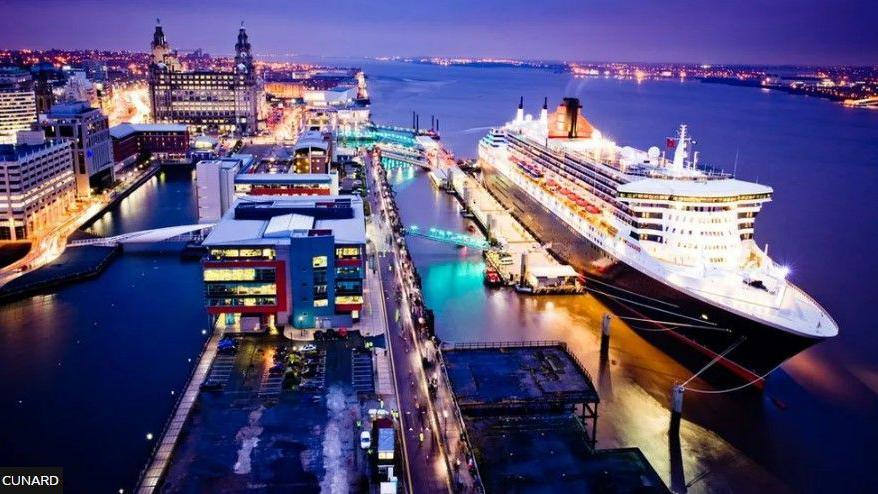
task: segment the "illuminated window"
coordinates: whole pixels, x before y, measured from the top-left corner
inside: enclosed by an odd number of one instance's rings
[[[314,300],[313,305],[315,307],[327,307],[328,305],[328,300],[326,299],[316,299],[318,300]]]
[[[312,267],[315,268],[323,268],[327,267],[328,261],[328,260],[327,256],[315,256],[313,257],[312,258]]]
[[[354,296],[337,296],[335,299],[335,303],[339,305],[359,304],[363,304],[363,297],[360,295],[356,295]]]

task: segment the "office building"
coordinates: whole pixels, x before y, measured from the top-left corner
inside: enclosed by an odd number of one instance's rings
[[[82,102],[55,104],[41,122],[48,138],[68,139],[73,143],[74,163],[74,171],[76,179],[76,192],[78,197],[87,197],[94,191],[110,186],[115,178],[112,145],[107,118],[101,111]]]
[[[37,120],[36,103],[32,77],[28,72],[15,67],[0,67],[0,144],[14,144],[16,140],[16,135],[18,131],[30,129],[31,125]]]
[[[147,156],[166,162],[189,162],[187,156],[190,150],[190,135],[186,126],[177,124],[139,124],[123,123],[109,129],[113,147],[113,153],[117,171],[136,162],[138,158]]]
[[[240,197],[203,241],[208,253],[203,262],[203,275],[208,313],[216,317],[218,323],[228,329],[253,330],[289,326],[300,329],[347,327],[359,318],[363,302],[363,281],[365,273],[365,224],[362,201],[359,197],[339,196],[317,197]]]
[[[257,133],[260,106],[263,96],[260,82],[255,71],[249,39],[243,25],[239,31],[236,45],[234,67],[232,71],[209,70],[186,71],[170,47],[161,25],[156,25],[152,45],[152,58],[149,68],[149,87],[153,121],[160,123],[183,123],[200,132],[211,131],[233,132],[243,135],[251,135]]]
[[[42,131],[20,131],[16,144],[0,144],[0,241],[14,241],[29,240],[61,221],[67,209],[75,200],[75,180],[73,172],[73,155],[71,151],[72,143],[66,140],[47,140]]]

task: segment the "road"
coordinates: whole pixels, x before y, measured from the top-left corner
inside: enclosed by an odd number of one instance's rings
[[[39,232],[37,237],[31,241],[31,249],[24,257],[13,263],[0,269],[0,287],[20,276],[25,272],[22,268],[26,266],[28,271],[36,269],[57,259],[66,250],[67,238],[76,230],[89,219],[99,212],[102,208],[109,204],[119,195],[135,184],[144,174],[153,173],[153,168],[147,168],[136,173],[131,172],[113,191],[77,202],[77,209],[69,213],[68,217],[61,223],[44,232]]]
[[[474,482],[465,467],[467,458],[460,440],[462,430],[456,416],[452,397],[444,379],[437,372],[437,354],[434,343],[416,331],[409,301],[419,297],[412,274],[412,266],[395,240],[390,221],[394,214],[387,198],[390,191],[386,190],[370,158],[366,156],[367,175],[375,236],[374,241],[378,255],[378,267],[382,283],[385,308],[389,315],[387,338],[396,379],[397,395],[400,411],[403,444],[410,484],[417,487],[414,492],[474,492]],[[428,389],[430,378],[440,385],[431,399]],[[433,363],[428,376],[424,366],[424,358]]]

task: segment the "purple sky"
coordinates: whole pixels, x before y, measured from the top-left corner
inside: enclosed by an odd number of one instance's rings
[[[878,0],[433,0],[425,3],[414,0],[213,0],[209,1],[165,0],[0,0],[0,48],[117,48],[147,50],[155,17],[161,17],[169,40],[175,48],[203,48],[214,54],[231,53],[239,21],[245,20],[256,53],[290,53],[333,56],[408,55],[494,56],[593,61],[669,61],[711,63],[759,63],[878,64]]]

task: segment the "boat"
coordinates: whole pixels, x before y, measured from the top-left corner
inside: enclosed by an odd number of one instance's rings
[[[772,187],[741,180],[701,163],[686,124],[672,137],[665,139],[665,151],[654,145],[646,151],[617,144],[602,134],[582,114],[579,99],[566,97],[551,115],[546,101],[538,118],[525,114],[521,103],[513,120],[488,132],[478,145],[484,184],[502,204],[558,256],[588,278],[587,290],[611,307],[624,320],[664,348],[685,349],[680,355],[700,355],[693,363],[719,362],[742,377],[758,380],[807,347],[838,334],[838,325],[823,307],[788,279],[789,269],[769,258],[767,246],[760,248],[755,242],[755,220],[763,205],[772,200]],[[534,170],[540,173],[540,180],[534,180]]]

